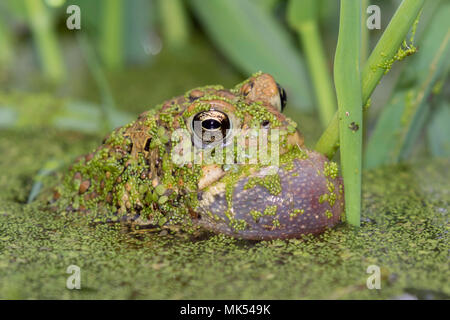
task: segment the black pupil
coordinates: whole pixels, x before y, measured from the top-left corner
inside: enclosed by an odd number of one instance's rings
[[[208,130],[212,130],[220,128],[221,124],[220,122],[214,119],[208,119],[203,121],[202,122],[202,127]]]
[[[210,110],[201,112],[195,115],[192,121],[192,126],[196,137],[201,140],[201,143],[205,146],[214,142],[219,142],[224,140],[227,134],[227,130],[230,129],[231,125],[230,119],[228,117],[225,113],[217,110]]]

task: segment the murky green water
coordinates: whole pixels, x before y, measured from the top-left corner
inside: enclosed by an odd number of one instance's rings
[[[123,299],[241,299],[341,299],[345,298],[372,299],[411,296],[425,299],[450,298],[450,286],[448,221],[450,198],[450,159],[412,161],[407,165],[384,168],[364,173],[362,227],[357,231],[342,225],[318,237],[307,237],[301,240],[258,242],[248,242],[207,234],[195,239],[183,236],[171,237],[144,233],[131,233],[116,226],[89,226],[74,217],[61,217],[42,209],[42,201],[25,204],[37,173],[48,160],[55,159],[67,165],[75,156],[91,151],[101,140],[102,134],[84,134],[48,126],[48,119],[64,102],[48,94],[33,95],[4,93],[0,97],[0,105],[9,105],[28,114],[32,121],[19,122],[16,128],[0,129],[0,265],[0,298],[17,299],[43,298],[56,299],[118,298]],[[230,86],[241,80],[240,76],[219,62],[221,58],[204,52],[193,51],[183,57],[161,57],[162,61],[144,68],[127,71],[127,75],[111,77],[111,85],[119,108],[135,115],[167,98],[199,85],[218,83]],[[298,115],[297,119],[309,145],[316,139],[320,131],[314,116]],[[381,290],[370,290],[366,288],[367,269],[371,264],[381,267]],[[81,290],[67,290],[68,265],[78,265],[81,269]],[[79,96],[87,100],[99,100],[95,89],[82,92]],[[202,70],[195,55],[208,55]],[[58,176],[48,176],[46,185],[57,183]]]
[[[43,162],[52,158],[69,161],[73,155],[84,153],[96,145],[98,137],[51,130],[35,129],[26,131],[2,130],[0,138],[0,148],[3,152],[0,163],[0,298],[154,298],[232,298],[285,299],[390,298],[407,293],[424,298],[441,298],[450,296],[448,253],[448,214],[450,198],[450,160],[426,161],[364,173],[363,224],[358,233],[342,225],[320,237],[302,240],[259,242],[245,242],[219,236],[207,235],[198,239],[166,237],[144,233],[131,234],[119,229],[106,226],[89,227],[72,217],[63,218],[40,209],[41,203],[24,204],[30,191],[33,179]],[[82,270],[81,280],[82,290],[74,291],[66,289],[66,268],[73,264],[78,265]],[[375,264],[381,267],[382,290],[366,289],[367,267]]]

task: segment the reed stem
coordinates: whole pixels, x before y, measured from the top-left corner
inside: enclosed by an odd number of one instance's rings
[[[124,45],[124,4],[123,0],[110,0],[102,2],[103,8],[103,17],[101,21],[101,35],[100,50],[103,62],[108,69],[113,70],[117,70],[122,68],[124,64],[125,52]]]
[[[315,0],[302,0],[304,1],[290,0],[288,10],[288,20],[292,28],[297,31],[305,53],[314,87],[315,95],[318,106],[319,114],[322,125],[326,127],[330,122],[337,109],[334,89],[331,77],[331,73],[328,69],[326,56],[320,35],[318,20],[318,2]]]
[[[425,0],[403,0],[376,46],[365,65],[362,74],[362,106],[366,105],[372,93],[385,73],[386,73],[386,63],[392,63],[395,55],[400,47],[402,42],[406,37],[424,4]],[[336,112],[334,117],[325,131],[320,138],[316,145],[315,149],[324,154],[331,159],[335,154],[339,146],[339,118]]]
[[[341,0],[339,34],[335,57],[334,72],[334,77],[338,103],[339,125],[339,135],[341,143],[340,156],[341,154],[341,166],[345,189],[345,203],[346,219],[348,223],[354,226],[360,226],[361,194],[362,141],[362,107],[360,61],[361,39],[360,27],[361,23],[361,6],[360,1],[350,0]]]
[[[166,42],[166,45],[171,48],[178,48],[186,45],[189,40],[189,32],[190,28],[189,21],[187,16],[186,9],[182,1],[178,0],[160,0],[158,3],[163,34],[163,38]]]
[[[25,0],[24,4],[28,17],[33,36],[38,50],[42,68],[46,77],[55,82],[63,80],[66,74],[64,63],[55,31],[52,25],[52,20],[48,11],[43,1],[41,0]]]

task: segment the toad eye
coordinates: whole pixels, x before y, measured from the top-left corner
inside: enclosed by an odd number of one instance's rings
[[[277,87],[279,92],[279,95],[281,107],[281,111],[283,111],[286,105],[287,101],[287,95],[285,90],[277,83]]]
[[[200,144],[202,148],[214,146],[225,140],[228,131],[231,127],[231,123],[229,117],[224,113],[220,111],[214,110],[210,110],[208,111],[204,111],[197,114],[193,117],[191,125],[192,126],[195,138],[194,142],[201,142],[197,144]]]

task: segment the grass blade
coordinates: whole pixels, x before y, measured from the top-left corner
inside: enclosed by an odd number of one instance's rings
[[[361,0],[361,54],[361,64],[363,67],[369,55],[369,50],[370,40],[369,29],[368,29],[366,24],[368,15],[367,14],[367,9],[370,5],[370,1],[368,0]]]
[[[401,45],[415,21],[424,4],[424,0],[404,0],[395,13],[389,24],[366,63],[362,73],[362,90],[363,106],[367,103],[373,91],[383,76],[386,72],[386,62],[392,62]],[[315,149],[320,152],[331,158],[333,157],[339,147],[339,135],[338,131],[339,125],[339,120],[336,112],[334,117],[325,131],[320,138],[316,145]]]
[[[191,0],[190,4],[211,38],[231,61],[248,75],[260,70],[271,73],[288,92],[290,102],[303,110],[312,110],[312,103],[309,86],[304,67],[302,57],[293,45],[288,34],[273,16],[249,0],[211,0],[207,1],[199,0]]]
[[[338,103],[339,125],[339,133],[341,144],[341,165],[345,188],[345,201],[347,222],[354,226],[360,226],[361,192],[362,141],[362,105],[360,63],[360,51],[361,47],[360,42],[361,8],[360,1],[350,0],[341,0],[340,20],[338,41],[335,58],[334,75]]]
[[[331,120],[337,109],[334,88],[331,78],[331,74],[328,68],[327,59],[320,35],[318,20],[318,15],[319,3],[315,0],[303,0],[305,1],[290,0],[287,9],[287,15],[288,21],[292,28],[299,34],[303,49],[305,53],[314,87],[316,100],[318,104],[319,113],[322,125],[326,127]]]
[[[174,48],[178,48],[186,45],[189,39],[190,29],[189,21],[187,16],[187,12],[184,3],[180,0],[159,0],[157,4],[159,9],[162,28],[163,38],[167,47]]]
[[[43,1],[41,0],[25,0],[24,4],[27,12],[28,21],[32,31],[35,42],[37,46],[42,67],[45,74],[49,79],[56,82],[64,79],[66,75],[65,72],[65,67],[56,34],[52,24],[52,20],[48,11]]]
[[[103,8],[103,13],[101,21],[102,22],[101,29],[100,50],[103,62],[109,70],[117,70],[123,68],[125,55],[124,36],[124,0],[109,0],[102,2]]]

